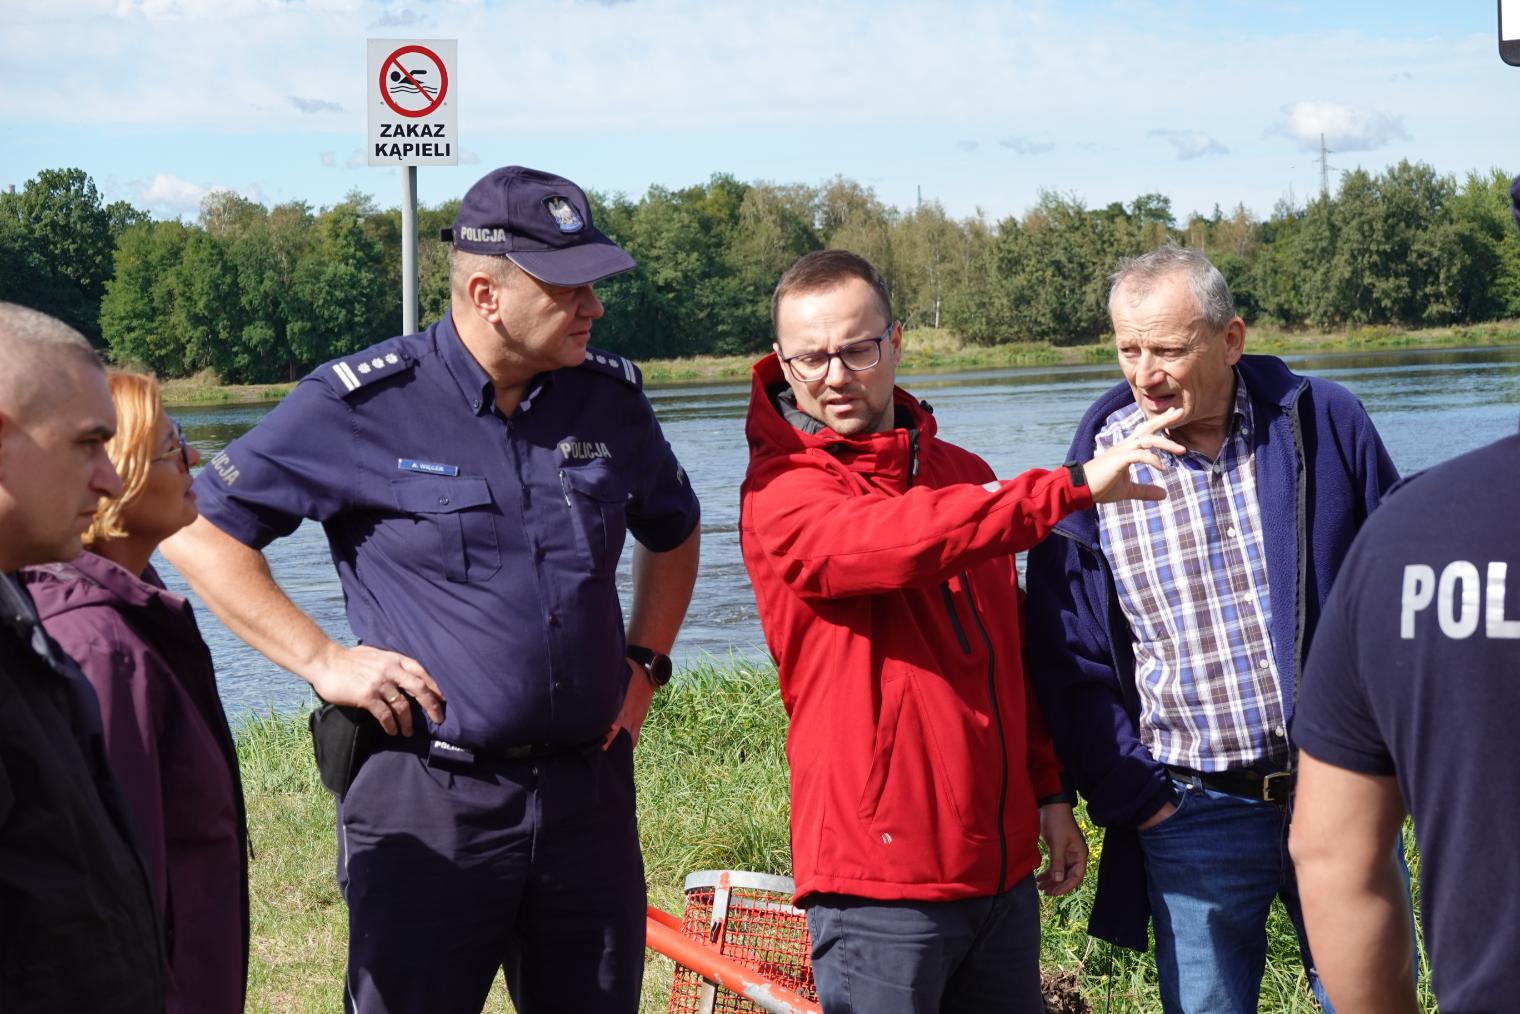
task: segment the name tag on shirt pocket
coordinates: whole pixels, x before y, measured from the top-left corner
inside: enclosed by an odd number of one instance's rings
[[[592,573],[599,574],[615,570],[624,544],[626,532],[626,511],[631,495],[622,477],[614,470],[597,461],[584,465],[562,468],[559,473],[566,504],[570,511],[577,544]]]
[[[500,569],[500,554],[494,514],[494,502],[485,478],[467,476],[448,478],[417,475],[392,479],[391,488],[397,508],[437,534],[438,556],[445,579],[456,582],[485,580]]]

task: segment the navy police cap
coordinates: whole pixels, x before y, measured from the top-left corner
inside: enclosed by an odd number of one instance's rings
[[[595,227],[585,193],[579,186],[563,177],[519,166],[506,166],[493,171],[473,185],[463,199],[452,228],[442,230],[441,237],[462,251],[506,257],[535,278],[552,285],[575,286],[593,283],[634,268],[633,258]]]

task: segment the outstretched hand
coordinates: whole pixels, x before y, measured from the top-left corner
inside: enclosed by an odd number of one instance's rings
[[[1182,419],[1184,409],[1177,407],[1146,420],[1132,436],[1096,456],[1082,467],[1094,502],[1111,502],[1127,499],[1158,501],[1166,499],[1165,491],[1159,486],[1134,482],[1130,475],[1130,465],[1145,464],[1159,470],[1165,466],[1156,452],[1161,451],[1179,455],[1185,453],[1185,448],[1167,435],[1164,429]]]

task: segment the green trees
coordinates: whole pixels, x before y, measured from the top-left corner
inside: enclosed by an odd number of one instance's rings
[[[119,234],[128,226],[146,220],[147,215],[120,201],[104,206],[92,179],[81,169],[43,170],[18,193],[0,193],[0,299],[23,303],[63,319],[98,343],[102,337],[98,321],[105,284],[112,274],[112,259]]]
[[[991,224],[983,215],[956,221],[932,200],[905,211],[884,204],[870,188],[840,176],[816,186],[742,181],[725,174],[679,190],[655,186],[641,197],[592,194],[597,223],[639,261],[639,269],[597,287],[607,311],[594,340],[636,358],[758,353],[770,345],[769,297],[779,276],[800,254],[826,247],[851,248],[876,262],[890,285],[895,313],[909,327],[946,329],[974,342],[1084,342],[1107,333],[1106,280],[1117,260],[1170,240],[1203,249],[1223,271],[1248,322],[1321,327],[1463,323],[1520,315],[1520,238],[1510,221],[1507,174],[1494,170],[1457,180],[1421,163],[1402,162],[1379,173],[1345,172],[1336,191],[1301,206],[1285,199],[1262,221],[1243,207],[1176,219],[1168,197],[1153,193],[1091,209],[1077,195],[1046,190],[1026,213]],[[42,171],[18,193],[0,194],[0,297],[47,310],[109,345],[115,357],[172,377],[209,369],[229,383],[291,380],[322,361],[387,337],[398,328],[400,215],[356,191],[327,209],[296,202],[269,207],[223,191],[208,196],[195,223],[153,220],[122,202],[106,205],[82,169]],[[427,322],[448,311],[448,249],[435,238],[459,206],[453,201],[419,211],[419,314]]]
[[[101,308],[101,328],[117,360],[137,363],[164,376],[179,376],[210,368],[225,382],[252,383],[293,379],[323,360],[361,348],[396,331],[399,315],[398,266],[386,264],[388,251],[399,264],[399,233],[366,195],[356,193],[317,214],[300,201],[269,208],[223,191],[207,196],[196,227],[176,222],[146,222],[125,230],[115,252],[114,273]],[[435,290],[441,261],[428,264]]]

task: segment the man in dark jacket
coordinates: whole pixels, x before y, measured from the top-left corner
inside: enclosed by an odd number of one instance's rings
[[[1165,414],[1084,467],[1031,471],[1004,482],[977,456],[941,439],[929,408],[893,385],[902,339],[880,274],[860,256],[837,250],[806,255],[781,278],[773,302],[777,351],[756,364],[747,428],[751,460],[741,492],[741,543],[789,717],[793,862],[799,903],[807,908],[819,994],[827,1014],[1040,1012],[1038,886],[1054,896],[1078,886],[1087,856],[1046,731],[1023,678],[1014,554],[1039,540],[1061,516],[1099,501],[1161,494],[1128,478],[1130,463],[1160,463],[1154,452],[1182,448],[1154,432],[1173,418]],[[1050,850],[1050,866],[1036,878],[1042,836]]]
[[[1302,661],[1330,585],[1356,532],[1398,475],[1358,399],[1336,384],[1292,374],[1278,358],[1242,355],[1245,331],[1222,275],[1200,254],[1169,245],[1123,264],[1111,283],[1110,307],[1124,382],[1109,391],[1085,414],[1070,453],[1076,461],[1125,438],[1147,420],[1180,406],[1184,416],[1168,432],[1188,449],[1160,469],[1138,466],[1135,479],[1167,489],[1164,502],[1105,505],[1071,515],[1029,556],[1029,663],[1057,748],[1094,820],[1107,828],[1090,928],[1093,934],[1139,950],[1147,947],[1146,920],[1154,919],[1159,987],[1167,1012],[1255,1011],[1264,967],[1267,915],[1273,896],[1282,896],[1315,986],[1286,841],[1294,756],[1287,738]]]
[[[42,630],[30,598],[11,576],[19,567],[73,558],[100,498],[120,493],[121,485],[104,449],[115,428],[115,414],[100,363],[83,337],[60,321],[10,303],[0,307],[0,488],[0,695],[7,703],[0,710],[0,1009],[8,1013],[78,1011],[148,1014],[162,1010],[162,957],[149,877],[129,826],[126,808],[106,765],[96,697],[74,664]]]

